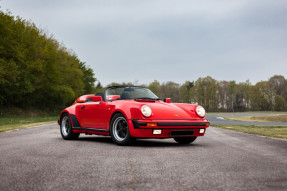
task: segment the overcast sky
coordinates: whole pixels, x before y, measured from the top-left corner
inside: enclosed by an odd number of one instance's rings
[[[1,10],[9,10],[14,15],[18,15],[26,20],[30,20],[49,34],[53,34],[56,39],[77,54],[80,60],[88,65],[93,69],[98,80],[104,85],[113,82],[136,82],[140,84],[146,84],[156,80],[163,82],[172,81],[183,84],[186,80],[192,81],[200,77],[211,76],[217,80],[235,80],[240,83],[249,79],[252,84],[262,80],[266,80],[276,74],[287,76],[287,0],[281,0],[136,0],[0,0]]]

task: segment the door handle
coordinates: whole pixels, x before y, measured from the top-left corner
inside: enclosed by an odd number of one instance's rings
[[[85,109],[85,106],[81,106],[81,109]]]

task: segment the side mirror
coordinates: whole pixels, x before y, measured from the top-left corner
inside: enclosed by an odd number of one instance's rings
[[[92,101],[93,102],[102,102],[103,101],[101,96],[93,96],[91,97]]]
[[[171,103],[171,98],[165,98],[164,101],[165,102],[167,103]]]

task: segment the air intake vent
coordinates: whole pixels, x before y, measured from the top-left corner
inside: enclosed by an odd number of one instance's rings
[[[173,136],[190,136],[194,134],[194,131],[171,131],[170,135]]]

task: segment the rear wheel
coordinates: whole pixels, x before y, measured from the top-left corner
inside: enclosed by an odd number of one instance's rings
[[[175,137],[174,139],[177,143],[182,144],[189,144],[196,140],[197,137]]]
[[[65,114],[63,114],[61,119],[60,128],[61,134],[63,139],[68,140],[73,140],[78,139],[79,135],[79,133],[74,133],[72,130],[72,124],[69,116],[66,112]]]
[[[123,114],[119,113],[112,118],[110,126],[110,133],[112,140],[118,145],[122,145],[120,146],[127,145],[128,145],[134,142],[134,138],[130,136],[130,134],[128,124],[126,119]]]

